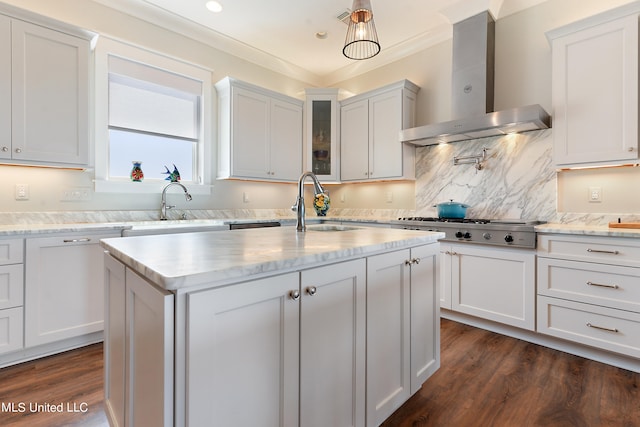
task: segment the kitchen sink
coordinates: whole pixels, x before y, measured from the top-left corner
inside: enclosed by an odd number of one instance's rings
[[[151,221],[133,224],[131,228],[123,230],[122,237],[134,236],[182,233],[208,231],[212,231],[229,230],[229,225],[220,220],[178,220],[174,221]]]
[[[333,224],[322,224],[318,225],[307,226],[306,229],[308,231],[332,232],[356,230],[362,229],[360,227],[348,226]]]

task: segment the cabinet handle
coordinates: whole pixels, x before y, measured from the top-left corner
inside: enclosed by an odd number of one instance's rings
[[[311,286],[306,288],[306,293],[307,291],[308,295],[313,296],[317,293],[317,288],[315,286]]]
[[[420,258],[414,258],[410,261],[414,264],[419,264],[420,262]]]
[[[404,263],[406,266],[410,266],[411,265],[413,260],[405,260]]]
[[[89,238],[80,238],[78,239],[64,239],[63,242],[66,243],[76,243],[85,242],[89,242],[92,240]]]
[[[297,301],[300,297],[300,292],[297,290],[293,290],[289,292],[289,295],[292,300]]]
[[[596,283],[589,281],[585,283],[589,286],[593,286],[602,287],[606,288],[619,289],[619,286],[616,284],[611,285],[609,284],[604,284]]]
[[[628,152],[632,152],[635,151],[635,147],[629,147],[627,148]]]
[[[594,253],[598,253],[611,254],[618,255],[620,252],[616,250],[612,251],[606,250],[598,250],[589,248],[588,247],[587,252]]]
[[[609,332],[617,333],[620,331],[616,328],[610,328],[594,325],[590,323],[586,323],[586,325],[587,327],[601,330]]]
[[[454,256],[457,255],[458,255],[458,253],[454,251],[446,251],[445,254]]]

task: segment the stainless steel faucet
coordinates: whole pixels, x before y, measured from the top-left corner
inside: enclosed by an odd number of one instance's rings
[[[172,185],[176,185],[181,187],[184,191],[186,200],[191,202],[192,197],[185,186],[180,183],[176,182],[171,182],[165,186],[162,192],[161,207],[161,213],[160,220],[167,220],[166,211],[176,207],[175,205],[166,205],[166,192]]]
[[[295,203],[291,209],[297,213],[297,221],[296,230],[299,232],[303,232],[306,230],[305,217],[304,192],[304,182],[305,178],[309,177],[312,179],[314,187],[314,195],[316,195],[324,193],[324,190],[317,178],[312,172],[307,171],[303,173],[299,179],[298,186],[298,192],[297,199]]]

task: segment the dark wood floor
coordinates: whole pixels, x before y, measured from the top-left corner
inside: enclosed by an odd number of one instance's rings
[[[442,368],[424,385],[422,389],[386,421],[382,426],[493,427],[537,426],[554,427],[625,427],[640,426],[640,374],[634,373],[443,319],[442,324]],[[107,426],[103,405],[103,381],[102,346],[98,344],[0,370],[0,426],[58,427],[65,426],[100,427]],[[63,413],[47,411],[31,412],[30,404],[63,405]],[[21,402],[26,410],[20,413]],[[12,403],[15,411],[9,411]]]

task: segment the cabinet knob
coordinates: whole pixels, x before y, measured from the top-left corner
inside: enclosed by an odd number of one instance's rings
[[[21,153],[22,151],[22,149],[20,148],[16,148],[15,151],[17,153]]]
[[[311,296],[315,295],[317,292],[317,288],[315,286],[311,286],[306,289],[306,292]]]
[[[420,262],[420,258],[414,258],[411,260],[413,264],[419,264]]]
[[[632,152],[636,150],[636,148],[634,147],[629,147],[626,149],[630,152]]]
[[[295,301],[297,301],[300,297],[300,292],[297,290],[293,290],[289,292],[289,297]]]
[[[2,149],[3,152],[5,152],[9,151],[9,148],[5,146],[3,146]]]

